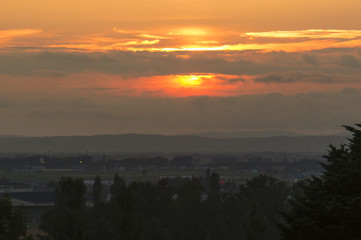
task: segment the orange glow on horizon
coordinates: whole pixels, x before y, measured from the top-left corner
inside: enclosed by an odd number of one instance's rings
[[[93,95],[120,96],[131,96],[159,98],[166,97],[190,97],[199,96],[224,97],[244,95],[263,94],[278,93],[286,95],[290,95],[314,91],[338,91],[343,88],[350,87],[348,82],[334,83],[295,82],[286,84],[277,82],[266,83],[254,81],[254,76],[249,76],[245,75],[241,76],[217,74],[193,73],[189,75],[171,75],[161,76],[139,77],[123,79],[116,75],[101,74],[93,73],[84,73],[82,74],[74,74],[65,78],[60,81],[55,81],[50,77],[13,77],[4,75],[0,75],[2,82],[2,91],[9,93],[14,93],[16,92],[26,94],[46,95],[53,94],[85,96]],[[351,87],[361,89],[361,83],[354,83]]]

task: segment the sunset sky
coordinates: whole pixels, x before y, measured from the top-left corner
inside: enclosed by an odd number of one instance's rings
[[[284,0],[226,0],[220,1],[206,0],[101,0],[0,0],[0,134],[12,134],[32,136],[113,134],[127,133],[188,134],[212,131],[241,131],[286,130],[310,134],[317,133],[328,134],[342,131],[341,125],[361,122],[361,0],[306,0],[302,1]]]

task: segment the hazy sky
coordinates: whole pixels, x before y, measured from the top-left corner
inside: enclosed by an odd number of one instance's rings
[[[225,0],[221,1],[209,0],[131,0],[77,0],[0,0],[0,134],[16,134],[33,136],[138,133],[183,134],[210,131],[287,130],[308,133],[330,133],[342,131],[341,125],[361,122],[361,0],[307,0],[303,1],[283,0]]]

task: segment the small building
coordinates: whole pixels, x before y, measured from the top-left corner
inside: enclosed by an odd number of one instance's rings
[[[28,215],[31,222],[36,223],[38,223],[40,219],[41,214],[48,210],[50,208],[54,205],[55,197],[55,192],[13,192],[9,193],[5,193],[10,199],[14,207],[20,207],[24,209]]]

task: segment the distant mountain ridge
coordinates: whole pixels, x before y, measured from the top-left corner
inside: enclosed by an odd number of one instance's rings
[[[209,132],[197,133],[193,135],[202,137],[219,138],[244,138],[263,137],[267,137],[284,136],[288,136],[286,137],[293,136],[303,136],[306,134],[302,134],[290,131],[274,130],[270,130],[266,131],[239,131],[225,132],[221,131],[217,132]]]
[[[0,135],[0,138],[25,138],[26,136],[19,135],[9,134],[3,134],[5,135]]]
[[[328,148],[329,143],[336,145],[346,142],[346,137],[337,135],[325,136],[277,136],[269,137],[237,138],[215,138],[195,136],[191,135],[175,136],[136,134],[123,134],[119,135],[72,136],[36,137],[4,137],[0,138],[0,152],[25,152],[42,153],[51,151],[54,152],[153,152],[233,152],[256,151],[295,152],[325,152]]]
[[[193,135],[202,137],[217,138],[254,138],[275,137],[288,137],[309,136],[346,136],[348,132],[342,132],[334,134],[308,134],[291,131],[277,130],[266,130],[262,131],[234,131],[226,132],[222,131],[206,132],[191,134]]]

